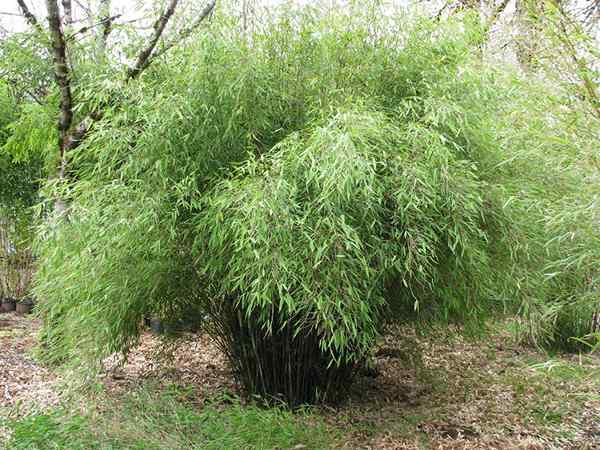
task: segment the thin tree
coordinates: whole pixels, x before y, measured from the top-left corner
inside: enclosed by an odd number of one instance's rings
[[[25,0],[17,0],[20,9],[28,24],[37,31],[49,36],[48,45],[52,55],[54,78],[60,95],[59,115],[57,121],[58,138],[57,147],[58,157],[57,178],[63,183],[66,179],[69,153],[78,147],[87,137],[94,124],[104,116],[107,105],[101,103],[81,118],[76,118],[75,112],[79,106],[73,94],[72,84],[74,76],[68,58],[74,35],[88,31],[92,26],[85,27],[72,34],[65,33],[65,27],[71,28],[73,21],[73,12],[71,0],[62,0],[62,16],[57,0],[45,0],[48,16],[48,34],[36,16],[32,13]],[[166,28],[180,5],[180,0],[169,0],[167,6],[158,16],[154,22],[151,34],[140,48],[132,66],[127,69],[122,82],[127,83],[137,78],[162,55],[191,35],[213,11],[217,0],[210,0],[196,18],[176,32],[174,37],[166,42],[163,36]],[[100,5],[100,14],[98,47],[101,54],[106,51],[107,40],[112,28],[113,22],[117,16],[112,16],[110,10],[111,4],[110,0],[101,0]],[[64,199],[58,197],[55,201],[55,211],[66,214],[67,208]],[[163,40],[162,45],[158,49],[158,43]]]

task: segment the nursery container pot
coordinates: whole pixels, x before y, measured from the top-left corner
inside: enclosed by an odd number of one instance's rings
[[[151,331],[156,334],[160,334],[164,333],[165,330],[162,321],[158,319],[153,318],[149,320],[149,324]]]
[[[1,308],[2,312],[8,312],[15,311],[16,307],[16,302],[14,299],[10,298],[4,298],[2,301]]]
[[[23,315],[31,313],[33,309],[34,304],[33,300],[29,299],[24,299],[16,304],[16,312],[19,314]]]

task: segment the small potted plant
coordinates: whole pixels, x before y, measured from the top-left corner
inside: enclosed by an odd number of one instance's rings
[[[16,300],[10,297],[6,297],[2,299],[1,308],[2,312],[8,312],[15,311],[16,307]]]
[[[30,314],[32,311],[34,306],[34,302],[31,298],[27,297],[22,299],[16,304],[16,312],[21,315]]]

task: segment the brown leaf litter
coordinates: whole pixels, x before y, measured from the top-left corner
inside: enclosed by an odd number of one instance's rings
[[[21,316],[14,313],[0,314],[0,409],[18,405],[26,410],[35,405],[42,408],[58,404],[59,398],[53,387],[56,381],[56,376],[45,368],[36,363],[30,353],[36,344],[36,334],[39,327],[38,321],[28,316]]]
[[[482,340],[465,338],[461,333],[451,330],[419,336],[413,328],[395,327],[389,329],[373,354],[372,367],[361,375],[351,387],[349,399],[340,405],[319,407],[315,411],[330,427],[342,433],[336,447],[347,449],[505,449],[600,449],[600,374],[600,359],[596,356],[582,360],[575,357],[555,357],[578,376],[561,376],[531,366],[547,360],[548,356],[516,344],[507,332],[499,332]],[[124,362],[114,357],[106,361],[107,372],[100,378],[109,394],[117,396],[145,381],[157,382],[160,387],[175,384],[192,388],[194,402],[200,404],[221,392],[240,393],[225,357],[207,335],[191,333],[173,343],[166,353],[163,340],[145,331],[139,344]],[[22,410],[51,408],[60,401],[60,376],[36,363],[31,354],[39,324],[37,320],[11,313],[0,315],[0,413],[18,405]]]

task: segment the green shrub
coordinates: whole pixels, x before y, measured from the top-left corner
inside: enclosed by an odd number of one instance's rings
[[[15,138],[15,122],[28,115],[28,105],[19,102],[14,93],[0,81],[0,171],[2,175],[0,181],[0,298],[7,297],[19,299],[29,295],[33,268],[33,260],[31,250],[34,234],[35,213],[32,207],[39,201],[39,192],[43,170],[43,165],[40,155],[32,150],[29,154],[13,154],[7,148]]]
[[[568,127],[560,93],[548,95],[537,84],[491,68],[472,55],[479,32],[468,20],[441,25],[419,20],[409,26],[404,19],[383,16],[380,31],[374,34],[371,16],[336,13],[323,17],[305,10],[295,15],[284,15],[247,38],[230,32],[227,20],[172,56],[175,63],[155,68],[119,93],[121,104],[110,111],[72,158],[73,181],[63,188],[72,208],[69,222],[47,223],[40,229],[38,285],[46,359],[94,369],[113,352],[127,352],[140,338],[142,318],[151,315],[174,321],[191,308],[200,316],[210,315],[208,331],[219,341],[246,390],[295,404],[330,396],[340,390],[369,352],[385,320],[441,319],[478,324],[488,313],[522,310],[534,342],[549,343],[552,331],[538,327],[546,309],[565,301],[586,303],[563,311],[578,311],[583,320],[563,322],[564,335],[583,332],[588,314],[593,283],[583,282],[581,268],[592,271],[593,252],[574,265],[558,255],[562,243],[575,223],[558,219],[565,206],[590,179],[577,180],[579,149],[598,138]],[[580,223],[582,249],[595,237],[590,221]],[[549,267],[559,264],[561,276],[548,284]],[[594,192],[579,203],[593,205]]]
[[[418,123],[395,124],[385,115],[376,112],[340,112],[322,126],[284,140],[266,157],[246,163],[234,178],[221,183],[206,198],[196,234],[196,263],[205,275],[204,286],[213,287],[207,293],[217,303],[230,302],[245,326],[272,337],[273,341],[281,339],[280,330],[293,324],[287,348],[314,346],[315,361],[324,352],[323,370],[333,363],[345,372],[347,363],[358,363],[367,355],[374,342],[385,306],[400,301],[415,305],[429,299],[450,314],[475,314],[484,300],[490,271],[484,212],[487,184],[478,179],[473,163],[455,156],[455,148],[441,134]],[[266,372],[279,374],[278,391],[265,388],[266,392],[284,392],[288,402],[313,400],[314,392],[296,397],[285,385],[296,376],[287,371],[307,371],[301,379],[319,380],[308,373],[320,365],[302,360],[280,362],[296,356],[290,351],[276,352],[264,341],[257,351],[245,332],[227,329],[242,346],[234,361],[258,355],[264,361],[257,366],[252,385],[266,383]],[[325,376],[320,388],[324,389],[331,381]],[[222,320],[217,312],[216,320],[231,321],[229,312]]]
[[[566,139],[575,139],[573,145],[581,145],[577,159],[560,167],[568,187],[562,191],[562,197],[551,202],[546,202],[543,214],[543,238],[538,241],[544,246],[538,250],[537,258],[542,269],[529,302],[523,308],[524,318],[523,337],[532,343],[543,347],[568,351],[586,351],[600,343],[599,327],[600,307],[600,273],[597,262],[600,257],[600,241],[598,231],[598,202],[600,193],[596,187],[598,180],[597,170],[594,164],[595,157],[586,146],[593,145],[594,140],[588,141],[569,135]]]

